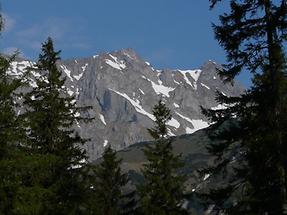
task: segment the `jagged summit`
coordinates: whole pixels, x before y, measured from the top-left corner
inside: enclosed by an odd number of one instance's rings
[[[131,48],[124,48],[126,49],[122,49],[116,53],[119,53],[125,55],[134,60],[136,59],[140,59],[140,58],[136,52]]]
[[[76,96],[78,106],[82,106],[91,105],[93,109],[81,114],[88,116],[95,117],[94,121],[87,124],[79,124],[75,125],[82,136],[92,138],[86,149],[91,160],[98,158],[103,151],[105,145],[110,144],[116,149],[122,149],[136,142],[146,141],[151,139],[146,129],[152,127],[154,118],[152,114],[152,107],[157,103],[158,99],[163,98],[168,106],[171,110],[173,116],[168,125],[170,135],[179,135],[192,133],[202,128],[209,126],[207,119],[201,113],[200,105],[207,108],[219,107],[215,100],[215,93],[217,90],[227,95],[239,95],[244,89],[238,85],[232,86],[228,84],[224,84],[217,75],[216,70],[218,65],[210,60],[199,69],[185,70],[158,70],[152,67],[151,63],[144,61],[136,52],[131,49],[122,49],[122,50],[96,55],[86,58],[66,60],[59,62],[59,67],[63,72],[66,77],[66,86],[70,95]],[[28,61],[13,62],[10,75],[21,75],[27,66],[32,64]],[[31,79],[31,87],[35,87],[35,83]]]

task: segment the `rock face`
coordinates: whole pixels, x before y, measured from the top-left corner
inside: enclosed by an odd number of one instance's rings
[[[91,141],[85,146],[91,161],[97,158],[102,154],[105,144],[111,144],[115,149],[119,150],[127,147],[133,143],[150,140],[150,136],[145,129],[152,127],[154,118],[152,114],[152,109],[159,99],[163,99],[171,110],[173,117],[169,124],[169,131],[170,135],[180,135],[194,132],[200,129],[208,126],[208,121],[201,113],[200,106],[208,108],[216,108],[218,105],[215,100],[215,94],[216,90],[230,96],[238,95],[243,92],[243,87],[236,83],[232,86],[228,84],[224,84],[216,74],[216,68],[221,67],[214,62],[208,61],[201,68],[194,70],[155,70],[150,63],[146,62],[142,59],[131,49],[124,49],[119,51],[94,56],[87,58],[68,60],[59,62],[59,67],[63,72],[66,77],[66,86],[70,95],[75,95],[77,99],[77,106],[92,106],[92,109],[82,114],[86,116],[94,117],[94,120],[86,124],[82,123],[75,125],[82,136],[91,138]],[[20,61],[13,62],[10,75],[19,75],[32,62],[19,60]],[[30,85],[33,87],[33,80]]]

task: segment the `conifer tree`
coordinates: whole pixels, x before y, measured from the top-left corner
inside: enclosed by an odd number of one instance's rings
[[[15,214],[14,211],[18,192],[22,185],[21,165],[19,165],[19,159],[24,158],[24,153],[18,149],[23,135],[23,130],[21,127],[20,121],[16,113],[16,109],[17,105],[15,101],[17,94],[17,90],[23,85],[21,79],[16,77],[12,79],[9,74],[10,63],[15,59],[16,54],[9,57],[1,54],[0,57],[0,214]],[[3,22],[2,15],[0,15],[0,33],[3,27]]]
[[[231,12],[220,16],[221,25],[214,26],[216,37],[227,53],[228,64],[218,73],[227,81],[232,81],[244,69],[248,70],[252,75],[253,86],[239,97],[229,97],[219,94],[217,100],[228,108],[221,110],[202,110],[210,119],[217,123],[212,127],[219,127],[229,120],[229,126],[211,135],[222,142],[213,144],[209,147],[209,151],[218,158],[215,165],[206,169],[215,177],[226,177],[226,170],[229,170],[228,183],[218,185],[212,188],[206,196],[210,204],[215,205],[215,213],[240,214],[286,214],[286,173],[287,167],[286,152],[286,131],[287,119],[286,104],[287,86],[286,65],[283,44],[286,40],[287,6],[285,0],[280,1],[262,0],[254,1],[246,0],[242,1],[232,0],[230,4]],[[210,0],[212,8],[218,4],[219,0]]]
[[[37,188],[36,183],[28,188],[26,182],[28,178],[33,178],[31,173],[35,169],[34,162],[38,161],[39,157],[32,156],[26,148],[22,146],[24,142],[25,137],[21,119],[16,113],[16,109],[20,107],[16,98],[20,96],[19,91],[22,86],[24,86],[23,79],[20,77],[12,77],[9,75],[11,62],[14,61],[17,54],[16,53],[11,56],[0,55],[0,214],[31,214],[32,207],[34,207],[33,211],[37,211],[38,198],[43,194],[39,194],[40,189]],[[2,16],[0,14],[0,31],[2,30],[3,24]],[[24,202],[18,200],[23,199],[30,196],[29,201]]]
[[[44,155],[34,151],[31,148],[27,143],[22,115],[17,115],[16,110],[20,108],[17,102],[19,97],[24,93],[20,93],[25,86],[25,75],[20,77],[13,77],[9,75],[10,63],[15,60],[16,54],[10,56],[0,56],[0,96],[1,100],[0,105],[0,143],[1,141],[0,148],[0,179],[0,214],[16,214],[18,215],[43,214],[47,198],[52,193],[43,183],[50,175],[48,168],[55,157],[51,155]]]
[[[145,147],[144,153],[147,159],[147,163],[144,165],[144,169],[142,171],[145,181],[143,185],[139,186],[140,203],[141,203],[140,207],[143,214],[150,215],[169,215],[186,214],[186,211],[182,208],[183,200],[184,176],[178,175],[180,169],[183,165],[180,155],[174,155],[172,149],[173,149],[171,140],[168,137],[167,123],[171,118],[170,111],[161,100],[154,108],[153,113],[155,120],[155,127],[148,130],[151,136],[155,139],[155,143],[153,146],[149,145]]]
[[[11,154],[16,147],[19,142],[19,136],[18,129],[19,125],[15,111],[15,107],[14,100],[15,96],[14,94],[21,84],[20,80],[11,80],[7,73],[10,66],[10,61],[14,58],[8,59],[3,56],[0,56],[0,203],[0,213],[6,214],[10,214],[13,207],[14,197],[16,196],[9,194],[15,192],[20,181],[15,181],[13,171],[9,176],[9,170],[11,170],[9,167],[13,161],[11,158]]]
[[[124,213],[121,207],[123,202],[124,195],[123,194],[123,187],[127,185],[128,181],[128,177],[127,174],[123,173],[120,166],[122,161],[121,159],[117,159],[116,152],[109,145],[104,151],[101,163],[93,167],[92,173],[94,174],[93,179],[91,184],[93,188],[93,197],[95,197],[94,201],[92,201],[93,211],[94,214],[103,215],[119,215]]]
[[[0,99],[1,97],[0,104],[1,109],[0,114],[0,123],[1,127],[0,134],[1,140],[0,149],[0,159],[4,158],[7,154],[8,148],[13,146],[12,142],[16,143],[19,141],[17,133],[17,129],[16,129],[19,125],[17,122],[17,117],[15,112],[16,104],[14,103],[16,90],[21,86],[21,80],[17,79],[11,79],[8,74],[8,70],[10,66],[10,62],[14,59],[12,58],[8,59],[3,56],[0,56]]]
[[[83,180],[84,178],[84,169],[86,157],[85,153],[79,146],[87,142],[77,134],[73,128],[74,123],[81,118],[74,115],[81,109],[76,106],[74,98],[68,95],[67,90],[64,85],[65,81],[61,73],[56,64],[60,58],[59,56],[60,52],[54,50],[52,38],[49,38],[42,46],[42,52],[39,56],[38,63],[29,69],[33,71],[37,86],[25,95],[25,99],[24,104],[27,110],[25,116],[30,147],[34,153],[38,153],[44,156],[48,156],[50,161],[47,167],[48,174],[41,181],[41,186],[51,191],[47,198],[44,212],[48,214],[82,214],[84,209],[85,194],[86,185]]]

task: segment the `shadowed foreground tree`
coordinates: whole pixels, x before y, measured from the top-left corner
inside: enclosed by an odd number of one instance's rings
[[[15,166],[15,153],[14,153],[17,148],[17,144],[19,144],[21,134],[19,127],[18,118],[15,112],[15,102],[14,104],[15,94],[16,90],[21,86],[21,81],[16,79],[12,80],[11,79],[8,74],[8,70],[11,62],[13,58],[8,59],[1,55],[0,58],[0,203],[0,214],[11,214],[12,209],[14,206],[14,202],[15,194],[20,183],[16,174],[14,170]]]
[[[186,214],[186,211],[182,208],[183,202],[184,176],[178,175],[180,169],[183,165],[180,155],[174,155],[172,149],[173,149],[171,141],[168,137],[168,132],[167,123],[171,118],[170,111],[161,100],[159,103],[153,108],[153,114],[155,118],[155,127],[148,130],[150,134],[155,140],[154,145],[149,145],[144,149],[144,153],[147,159],[147,163],[144,166],[142,173],[145,179],[144,184],[139,186],[140,201],[141,205],[140,206],[142,213],[148,215],[169,215]]]
[[[43,214],[81,214],[85,213],[86,208],[85,204],[86,192],[89,187],[85,180],[85,165],[86,157],[85,152],[79,146],[87,141],[80,137],[73,128],[76,122],[82,118],[78,116],[82,108],[78,108],[75,103],[75,98],[68,95],[67,89],[64,85],[65,81],[60,70],[57,67],[57,61],[61,58],[59,57],[60,51],[54,51],[52,38],[49,38],[42,46],[42,52],[39,57],[38,62],[32,67],[28,69],[33,72],[36,82],[36,87],[26,94],[24,103],[27,110],[25,114],[27,126],[27,132],[30,146],[34,153],[39,153],[40,155],[49,157],[49,164],[47,167],[48,174],[41,179],[41,186],[51,192],[47,195]]]
[[[123,206],[125,196],[123,192],[123,189],[127,184],[129,180],[127,174],[122,172],[120,167],[122,160],[117,158],[116,153],[109,145],[105,150],[102,159],[101,163],[93,167],[92,172],[93,175],[91,184],[93,188],[92,203],[91,201],[93,214],[104,215],[112,215],[129,214],[125,213],[125,209]]]
[[[226,81],[232,81],[244,68],[252,74],[253,86],[239,97],[229,97],[219,94],[217,98],[219,103],[227,107],[223,110],[202,110],[216,124],[212,127],[219,127],[228,121],[228,126],[216,133],[211,134],[213,138],[221,141],[209,147],[209,151],[217,157],[215,165],[205,170],[215,177],[228,178],[225,184],[218,184],[205,195],[207,204],[214,205],[214,213],[219,214],[223,212],[230,214],[286,214],[287,162],[287,100],[287,86],[286,65],[283,45],[287,37],[287,6],[285,0],[278,1],[264,0],[232,0],[230,4],[231,11],[220,16],[221,25],[214,26],[216,38],[226,51],[228,63],[219,73]],[[220,0],[210,0],[212,9],[218,4]]]
[[[3,56],[1,53],[0,58],[0,214],[31,214],[31,211],[37,212],[39,207],[37,205],[38,201],[45,192],[44,190],[39,189],[36,181],[32,180],[35,175],[37,167],[38,169],[37,173],[44,171],[34,162],[39,162],[39,156],[32,156],[29,149],[24,146],[25,135],[21,119],[16,113],[16,108],[20,108],[16,98],[19,97],[19,90],[23,85],[23,80],[19,77],[10,77],[9,72],[11,62],[15,60],[16,54],[11,56]],[[0,14],[0,30],[2,30],[3,24],[2,16]],[[27,181],[33,181],[32,185],[28,185]],[[25,199],[29,201],[24,201]]]

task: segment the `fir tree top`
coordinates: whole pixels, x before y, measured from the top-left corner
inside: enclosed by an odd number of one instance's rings
[[[171,118],[170,110],[165,105],[161,99],[152,111],[156,120],[154,128],[148,129],[149,132],[155,140],[154,145],[147,145],[144,152],[148,162],[144,164],[144,168],[141,170],[145,180],[144,184],[139,186],[139,187],[142,214],[152,214],[171,215],[186,214],[186,211],[182,208],[184,184],[185,178],[179,171],[183,164],[181,160],[181,155],[174,155],[173,152],[172,142],[168,137],[168,132],[167,123]]]

